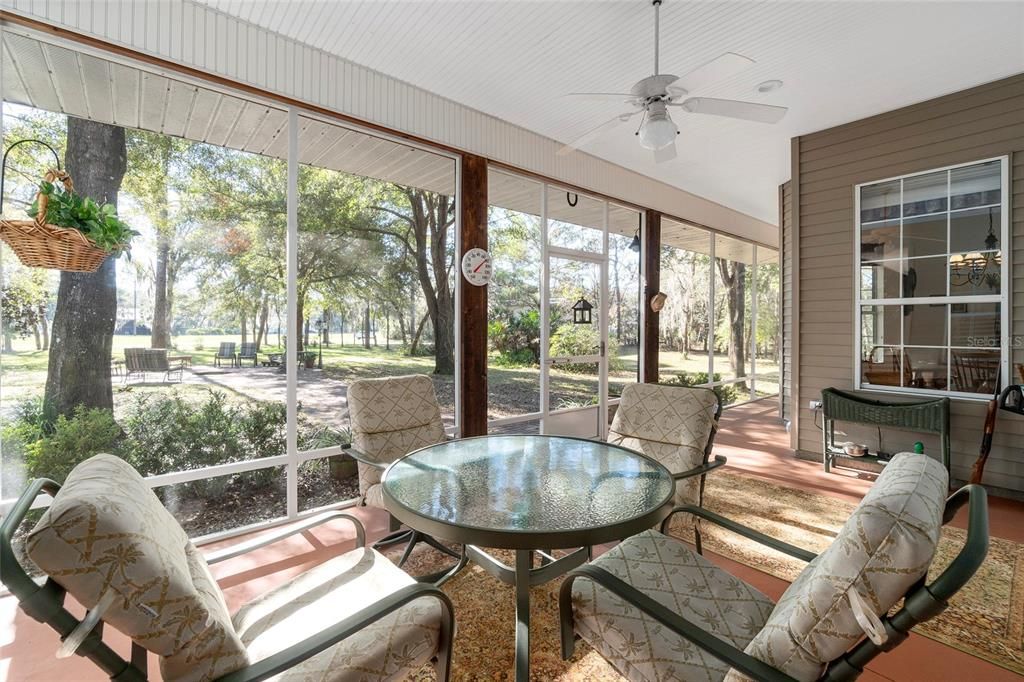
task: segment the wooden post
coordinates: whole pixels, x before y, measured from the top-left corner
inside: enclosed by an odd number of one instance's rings
[[[471,248],[487,249],[488,200],[487,163],[485,158],[463,153],[461,180],[461,231],[456,263],[456,276],[461,279],[461,397],[461,437],[467,437],[487,434],[487,286],[479,287],[467,283],[461,273],[461,256]]]
[[[645,212],[643,235],[644,247],[644,292],[643,301],[645,317],[644,332],[644,370],[643,383],[657,383],[659,375],[659,320],[660,314],[653,311],[650,306],[651,300],[660,290],[661,213],[648,208]]]

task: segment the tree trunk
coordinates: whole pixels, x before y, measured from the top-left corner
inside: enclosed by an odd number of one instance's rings
[[[428,313],[434,329],[435,374],[449,375],[454,374],[454,301],[448,280],[448,228],[454,221],[454,201],[449,197],[419,190],[405,190],[411,209],[410,221],[415,238],[417,275],[424,295]],[[427,254],[428,243],[430,253],[429,260]]]
[[[735,262],[730,270],[728,262],[722,259],[717,259],[723,284],[727,287],[729,315],[729,335],[728,356],[736,378],[745,377],[745,348],[744,337],[745,315],[745,276],[746,264]],[[746,382],[740,382],[736,384],[739,391],[746,391]]]
[[[364,348],[369,349],[370,347],[370,309],[368,303],[365,308],[363,338],[363,344]]]
[[[43,350],[49,350],[49,334],[48,323],[46,317],[46,307],[44,303],[39,306],[38,313],[42,334],[43,346]]]
[[[40,320],[37,319],[33,321],[32,328],[34,336],[35,348],[37,352],[43,349],[42,344],[42,339],[39,327],[40,325]]]
[[[248,341],[248,322],[247,315],[244,308],[240,311],[240,314],[241,343],[246,344]]]
[[[321,342],[323,346],[328,347],[330,346],[330,327],[334,315],[325,309],[322,314],[322,335]]]
[[[269,303],[268,298],[264,296],[261,304],[255,341],[258,350],[266,341],[269,313]]]
[[[294,334],[293,348],[291,352],[293,357],[295,352],[305,350],[303,332],[305,294],[305,290],[300,287],[297,293],[297,304],[296,317],[294,323],[295,325],[293,330]]]
[[[167,322],[167,264],[169,256],[170,245],[165,234],[158,230],[158,237],[156,257],[156,267],[154,285],[154,303],[151,333],[151,348],[169,348],[170,343]]]
[[[424,315],[419,324],[414,334],[410,348],[410,355],[415,355],[422,333],[426,323],[429,319],[429,315]]]
[[[50,420],[61,414],[70,416],[78,405],[94,408],[113,409],[110,366],[117,302],[115,258],[109,256],[95,273],[61,272],[52,332],[44,404],[45,413]],[[101,203],[117,204],[117,196],[126,168],[125,132],[124,128],[68,117],[66,165],[78,192]]]

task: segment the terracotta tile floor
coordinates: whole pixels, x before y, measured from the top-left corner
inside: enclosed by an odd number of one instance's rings
[[[825,474],[819,464],[795,460],[788,450],[788,437],[777,418],[776,401],[767,400],[726,411],[715,451],[728,457],[732,471],[857,501],[871,483],[849,475]],[[347,524],[337,522],[216,566],[214,570],[232,610],[251,598],[351,546],[353,535]],[[53,656],[58,643],[53,632],[20,613],[12,596],[0,598],[0,680],[38,680],[42,681],[103,680],[103,675],[87,661],[77,658],[58,660]],[[893,652],[876,659],[860,679],[869,682],[892,680],[912,682],[963,681],[979,682],[1021,680],[1020,676],[929,639],[915,635]],[[1024,542],[1024,503],[994,498],[990,500],[993,535]],[[754,569],[716,556],[715,561],[773,598],[779,597],[788,584]],[[351,511],[364,522],[370,539],[382,535],[386,529],[386,514],[365,508]],[[107,639],[127,656],[127,640],[112,632]],[[151,671],[156,669],[155,661],[151,661]]]

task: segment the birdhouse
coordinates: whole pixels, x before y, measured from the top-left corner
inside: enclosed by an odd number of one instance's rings
[[[573,320],[574,324],[592,324],[592,312],[593,306],[586,299],[581,297],[572,307],[573,313]]]

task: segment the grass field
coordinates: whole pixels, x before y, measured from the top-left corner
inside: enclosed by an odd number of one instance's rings
[[[408,356],[396,340],[389,351],[383,346],[367,348],[349,343],[340,345],[336,334],[333,343],[322,350],[325,377],[346,383],[356,379],[417,373],[432,374],[434,367],[433,356]],[[32,339],[15,339],[14,352],[0,354],[0,407],[7,409],[26,399],[43,395],[49,351],[35,351]],[[489,388],[488,402],[490,417],[495,418],[532,412],[539,410],[540,373],[538,367],[500,368],[492,357],[488,367]],[[597,395],[598,383],[595,368],[592,374],[571,373],[552,368],[550,405],[554,408],[590,403]],[[240,337],[236,335],[182,335],[173,338],[172,349],[176,354],[190,356],[194,367],[213,365],[214,357],[221,342],[233,342],[240,347]],[[660,373],[667,374],[685,371],[690,373],[707,372],[707,355],[661,351],[660,356]],[[617,368],[609,375],[609,393],[616,396],[623,386],[636,380],[637,350],[634,345],[620,348]],[[774,381],[760,380],[757,393],[761,395],[777,391],[778,364],[760,358],[757,362],[757,375],[774,375]],[[148,347],[149,336],[115,335],[113,339],[113,358],[124,358],[124,348]],[[454,409],[454,385],[452,376],[435,376],[435,386],[442,405]],[[715,366],[722,379],[731,379],[733,375],[726,355],[715,355]],[[167,386],[133,383],[130,390],[136,392],[167,390]],[[207,388],[188,382],[176,386],[177,391],[202,393]],[[274,345],[261,347],[260,360],[269,352],[281,352],[281,348]],[[123,390],[115,376],[115,393]]]

